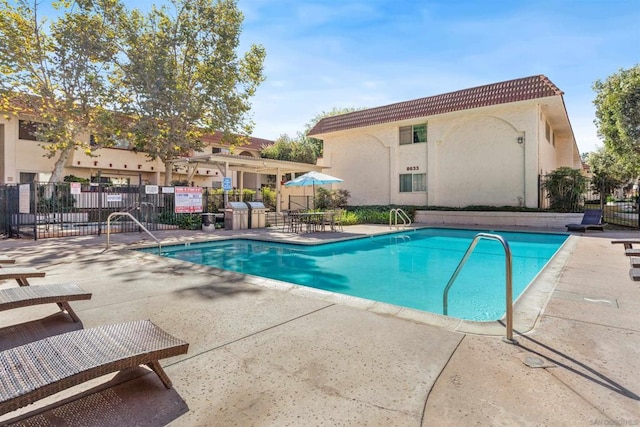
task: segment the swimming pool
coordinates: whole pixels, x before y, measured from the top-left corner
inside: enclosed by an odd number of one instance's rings
[[[429,228],[319,245],[305,245],[248,240],[229,240],[162,247],[164,256],[200,264],[391,304],[441,314],[443,290],[478,230]],[[501,318],[505,310],[505,254],[500,242],[481,239],[450,290],[448,300],[448,316],[477,321],[489,321]],[[508,242],[512,252],[513,290],[514,299],[518,297],[564,243],[569,235],[555,234],[499,232]],[[141,249],[153,253],[157,248]]]

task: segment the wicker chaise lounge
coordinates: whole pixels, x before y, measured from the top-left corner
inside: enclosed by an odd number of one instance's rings
[[[640,244],[640,239],[620,239],[616,240],[612,240],[611,243],[614,244],[622,244],[624,245],[624,249],[633,249],[633,245],[636,244]]]
[[[14,264],[15,262],[15,260],[11,258],[4,255],[0,255],[0,267],[2,267],[2,264]]]
[[[43,271],[30,267],[9,267],[5,268],[0,268],[0,280],[6,280],[15,279],[20,286],[29,286],[28,278],[45,277],[46,273]]]
[[[54,336],[0,352],[0,415],[20,408],[63,390],[101,376],[128,368],[146,365],[156,373],[167,389],[172,387],[171,382],[159,363],[159,359],[185,354],[188,349],[188,343],[173,337],[148,320],[144,320],[80,330]]]
[[[59,306],[62,311],[66,311],[75,322],[79,322],[79,319],[69,304],[69,301],[86,300],[91,299],[92,294],[83,290],[75,284],[53,284],[49,285],[29,286],[14,287],[0,290],[0,311],[40,304],[55,303]]]

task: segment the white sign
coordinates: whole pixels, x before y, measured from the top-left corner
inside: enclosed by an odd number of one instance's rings
[[[198,187],[175,187],[175,213],[199,213],[203,211],[203,201],[202,188]]]
[[[122,202],[122,194],[108,194],[107,197],[107,202]]]
[[[229,177],[224,177],[223,180],[223,189],[224,191],[228,191],[232,190],[232,179]]]
[[[158,194],[159,190],[159,187],[156,185],[145,185],[145,193],[148,194]]]
[[[174,192],[174,187],[162,187],[162,193],[165,194],[173,194]]]
[[[77,195],[81,194],[81,183],[77,182],[71,182],[70,185],[70,193],[73,194]]]
[[[30,184],[19,184],[19,213],[30,213]]]

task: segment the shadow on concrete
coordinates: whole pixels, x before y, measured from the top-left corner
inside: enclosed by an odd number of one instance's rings
[[[19,346],[55,335],[78,330],[83,329],[82,322],[73,322],[70,316],[62,312],[58,312],[45,318],[0,328],[0,350],[5,350]]]
[[[2,425],[31,427],[58,426],[92,426],[111,427],[134,426],[158,426],[167,425],[189,411],[187,404],[174,389],[166,389],[154,373],[146,369],[139,367],[131,370],[121,371],[111,380],[82,393],[6,421]]]
[[[213,285],[206,285],[187,288],[174,292],[175,294],[183,296],[192,295],[196,295],[201,298],[206,299],[214,299],[222,297],[226,297],[238,294],[258,294],[264,291],[258,288],[249,288],[245,286],[241,287],[227,286],[217,284]]]
[[[612,379],[570,356],[543,343],[530,337],[523,335],[519,335],[518,340],[518,346],[522,349],[538,356],[543,359],[601,386],[621,395],[637,401],[640,400],[640,396]],[[523,340],[529,341],[533,344],[551,352],[558,356],[558,358],[544,354],[540,351],[523,344]],[[564,358],[567,362],[560,360]]]

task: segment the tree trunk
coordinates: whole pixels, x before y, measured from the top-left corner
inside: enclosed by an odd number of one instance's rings
[[[173,168],[173,164],[167,161],[164,161],[165,169],[165,177],[164,182],[165,186],[171,186]]]
[[[71,144],[63,150],[60,151],[60,155],[56,161],[53,169],[52,174],[49,180],[49,183],[54,183],[61,182],[63,178],[62,176],[64,168],[69,157],[74,150],[76,145]]]

